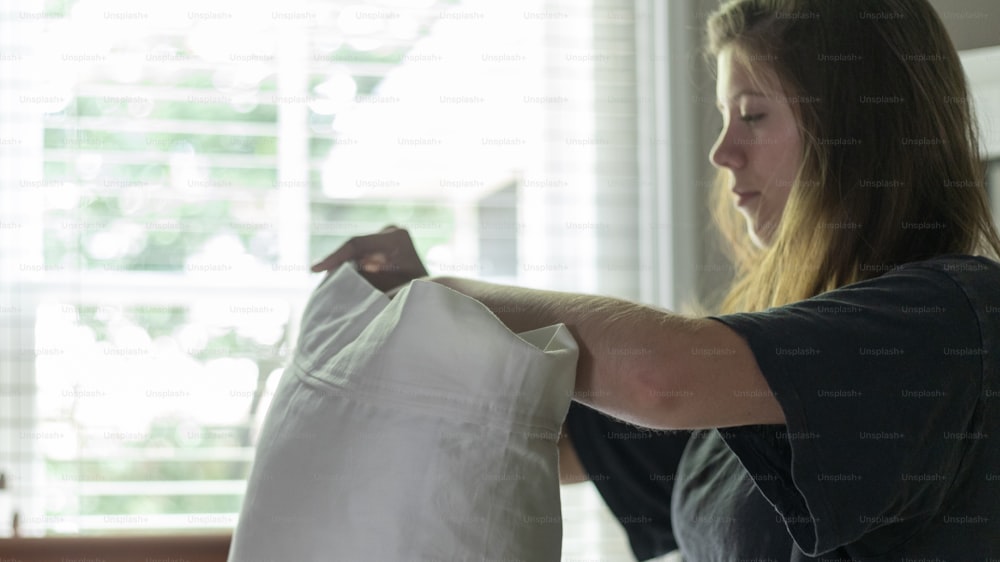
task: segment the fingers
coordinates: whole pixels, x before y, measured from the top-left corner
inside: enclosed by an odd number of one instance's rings
[[[353,237],[331,254],[319,262],[311,266],[311,272],[318,272],[334,270],[349,261],[356,260],[365,271],[379,271],[388,265],[391,257],[398,253],[400,244],[412,246],[408,232],[393,225],[388,225],[377,233],[373,234]]]
[[[358,260],[359,269],[368,273],[375,273],[387,268],[389,260],[384,252],[376,252]]]
[[[331,254],[311,267],[311,272],[318,272],[334,270],[344,263],[351,260],[355,259],[356,253],[356,249],[354,246],[354,239],[352,238]]]

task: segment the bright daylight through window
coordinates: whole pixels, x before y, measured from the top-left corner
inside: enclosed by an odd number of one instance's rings
[[[300,309],[317,280],[308,266],[350,237],[394,223],[408,228],[432,272],[545,287],[636,296],[636,176],[633,3],[611,0],[581,2],[421,0],[258,2],[225,1],[9,0],[0,3],[0,126],[0,220],[0,468],[7,484],[0,501],[3,535],[16,512],[22,535],[204,531],[232,529],[240,505],[257,429],[296,337]],[[626,553],[618,528],[591,491],[564,490],[567,556]]]

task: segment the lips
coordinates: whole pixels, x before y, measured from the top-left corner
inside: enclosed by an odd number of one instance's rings
[[[733,194],[737,196],[737,200],[736,205],[740,207],[744,206],[755,200],[760,196],[760,192],[746,191],[741,191],[733,190]]]

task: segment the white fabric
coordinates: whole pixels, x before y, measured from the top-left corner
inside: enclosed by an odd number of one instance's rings
[[[562,533],[558,479],[557,437],[571,400],[578,347],[563,324],[514,335],[481,303],[436,283],[416,280],[391,301],[346,265],[319,285],[304,313],[298,349],[277,390],[263,427],[229,559],[237,562],[380,561],[559,561]]]

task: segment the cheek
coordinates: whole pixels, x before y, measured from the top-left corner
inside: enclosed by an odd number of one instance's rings
[[[783,207],[788,198],[799,169],[802,159],[802,142],[797,129],[789,132],[777,146],[781,152],[776,162],[777,177],[773,187],[774,199]]]
[[[775,173],[762,201],[761,218],[767,220],[774,220],[782,214],[791,192],[795,178],[798,172],[799,160],[794,146],[784,146],[780,155],[773,160]]]
[[[790,185],[777,190],[771,203],[773,207],[772,212],[776,215],[781,215],[787,203],[791,189]]]

